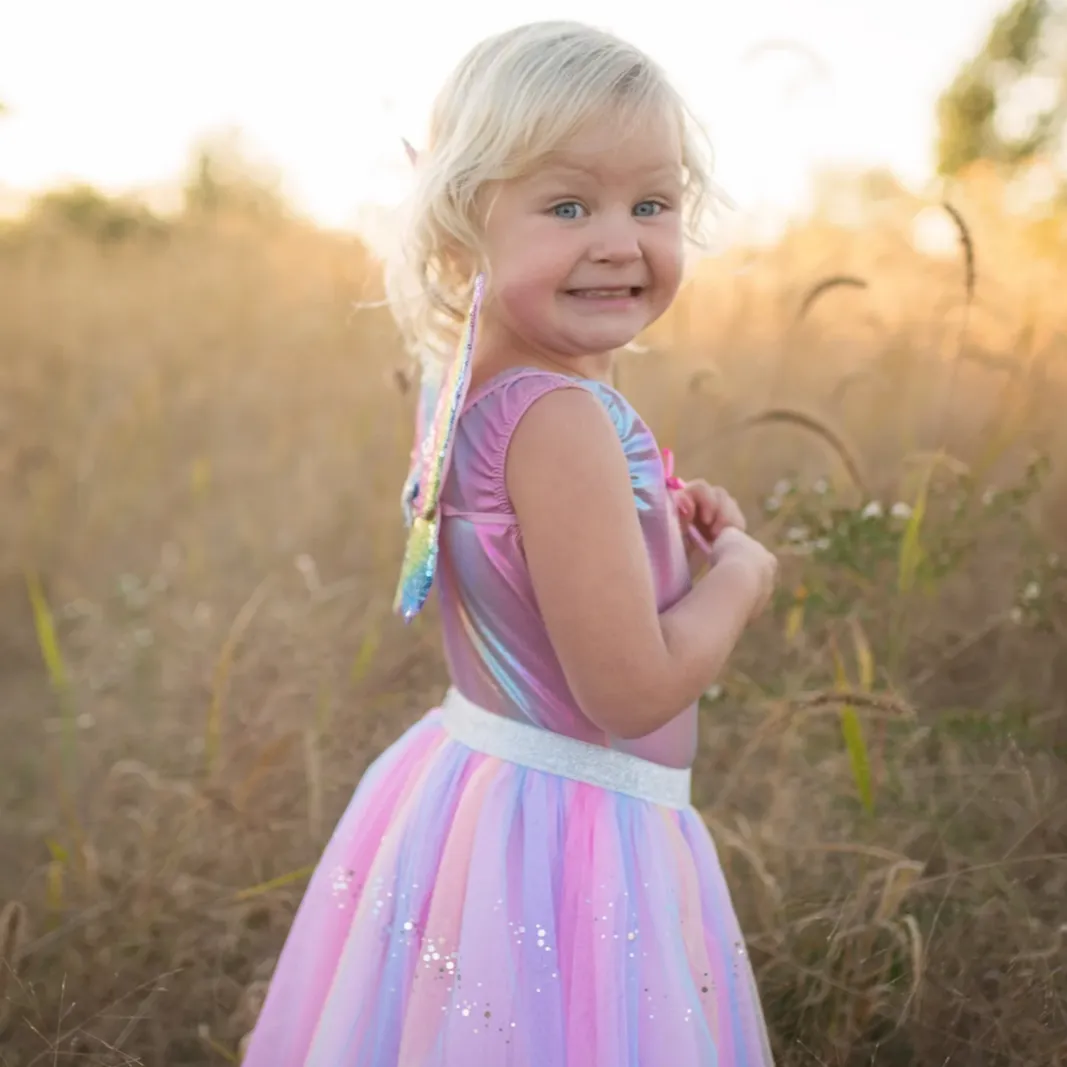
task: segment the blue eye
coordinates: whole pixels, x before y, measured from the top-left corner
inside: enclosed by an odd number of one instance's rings
[[[577,201],[569,201],[557,204],[552,209],[553,214],[559,218],[567,220],[573,220],[579,218],[584,209]]]
[[[635,206],[634,213],[636,216],[644,218],[653,217],[658,214],[664,209],[664,205],[655,201],[643,201]]]

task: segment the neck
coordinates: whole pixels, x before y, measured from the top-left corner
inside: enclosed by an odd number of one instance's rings
[[[476,378],[483,380],[515,367],[533,367],[613,385],[613,370],[616,354],[612,351],[571,356],[540,350],[528,345],[501,329],[489,317],[483,317],[479,329],[476,347]]]

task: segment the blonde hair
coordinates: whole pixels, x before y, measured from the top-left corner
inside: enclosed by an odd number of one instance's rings
[[[397,320],[412,351],[446,357],[453,353],[479,267],[484,207],[482,193],[488,183],[523,176],[597,115],[621,112],[631,122],[667,112],[677,118],[681,130],[687,238],[698,246],[703,244],[703,227],[710,205],[724,200],[711,181],[711,154],[690,111],[659,67],[639,49],[602,30],[571,21],[545,21],[525,25],[484,40],[468,53],[441,88],[432,112],[428,142],[416,161],[416,181],[400,246],[386,273],[387,291]]]

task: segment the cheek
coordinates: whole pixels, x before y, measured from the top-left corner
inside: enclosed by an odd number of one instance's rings
[[[663,234],[661,241],[657,241],[650,251],[650,255],[658,288],[663,292],[668,300],[673,298],[681,283],[684,270],[684,249],[680,234]]]
[[[551,297],[551,288],[547,286],[533,273],[525,269],[520,262],[514,270],[498,272],[493,279],[494,298],[500,317],[514,329],[523,334],[535,333],[534,326],[545,319],[547,302]]]
[[[507,313],[516,317],[522,317],[539,309],[543,312],[544,306],[553,299],[565,273],[551,256],[532,254],[527,250],[525,254],[510,255],[494,266],[494,288],[500,303]]]

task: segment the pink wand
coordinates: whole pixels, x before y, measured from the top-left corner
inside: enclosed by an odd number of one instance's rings
[[[663,448],[662,453],[666,477],[666,484],[681,518],[686,523],[688,536],[703,553],[710,558],[712,549],[709,543],[696,527],[690,501],[684,494],[686,483],[674,473],[674,454],[670,448]]]

